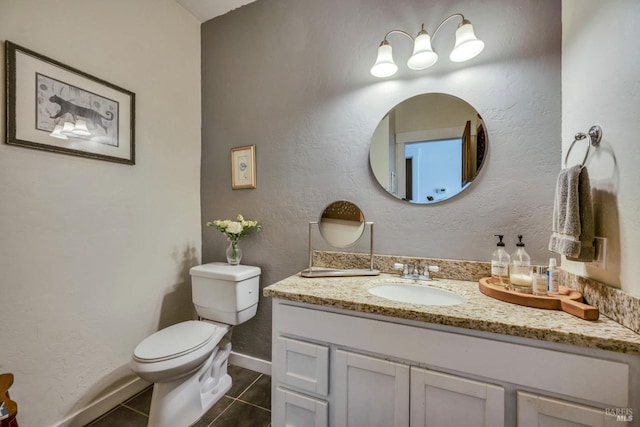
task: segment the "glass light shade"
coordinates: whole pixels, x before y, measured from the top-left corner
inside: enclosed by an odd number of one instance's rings
[[[56,125],[53,131],[50,135],[52,137],[60,139],[68,139],[68,137],[66,135],[62,134],[63,126],[58,124],[59,125]]]
[[[478,40],[474,33],[473,27],[468,20],[464,20],[460,26],[456,29],[456,41],[455,46],[450,55],[450,60],[454,62],[462,62],[471,59],[479,54],[484,49],[484,42]]]
[[[414,43],[414,48],[412,56],[408,59],[407,66],[413,70],[423,70],[430,67],[435,64],[438,59],[438,55],[432,50],[431,43],[431,37],[426,31],[422,30],[417,36]]]
[[[76,121],[75,127],[73,128],[72,133],[77,136],[90,136],[91,134],[86,125],[86,121],[83,119],[78,118]]]
[[[62,130],[60,132],[61,135],[66,136],[75,136],[74,132],[73,134],[74,124],[71,122],[64,122]]]
[[[379,47],[377,59],[375,63],[372,67],[370,71],[373,76],[382,78],[391,76],[396,73],[397,69],[397,65],[394,63],[392,55],[392,49],[391,45],[387,41],[383,41]]]

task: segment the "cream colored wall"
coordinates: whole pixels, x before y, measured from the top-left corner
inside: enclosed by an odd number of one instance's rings
[[[640,3],[636,0],[562,0],[563,31],[562,78],[562,160],[577,132],[586,132],[594,123],[603,127],[603,139],[599,148],[595,149],[586,162],[593,190],[596,235],[608,238],[607,270],[601,270],[563,260],[563,265],[568,269],[614,286],[636,296],[640,296],[640,197],[640,149],[638,143],[640,108],[640,56],[637,51],[637,27],[640,22]],[[569,159],[570,164],[580,163],[587,143],[583,141],[576,143]]]
[[[10,394],[20,407],[19,423],[25,426],[52,426],[134,377],[126,365],[137,342],[160,327],[191,316],[189,266],[199,263],[201,246],[200,201],[200,27],[198,22],[173,0],[102,1],[68,0],[1,0],[0,5],[0,40],[13,42],[136,93],[136,166],[129,166],[0,144],[0,372],[13,372],[16,380]],[[0,111],[4,115],[4,82],[2,78]],[[0,127],[3,143],[5,131],[3,119]],[[0,71],[4,77],[4,59]]]

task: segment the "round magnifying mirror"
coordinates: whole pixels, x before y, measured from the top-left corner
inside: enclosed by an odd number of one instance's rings
[[[478,175],[484,163],[488,147],[488,139],[485,125],[477,110],[465,101],[454,96],[440,93],[428,93],[409,98],[396,106],[384,116],[374,133],[370,147],[370,166],[377,181],[390,194],[399,199],[418,204],[436,203],[453,197],[467,189]]]
[[[320,233],[326,242],[335,247],[344,248],[352,245],[356,243],[364,233],[365,225],[365,220],[362,212],[359,207],[350,201],[340,200],[332,203],[327,206],[322,213],[318,224]]]

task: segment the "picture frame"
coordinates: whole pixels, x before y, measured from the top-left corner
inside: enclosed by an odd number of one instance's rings
[[[245,189],[256,188],[256,168],[255,145],[251,145],[247,146],[237,147],[231,149],[231,162],[232,184],[232,189]]]
[[[6,78],[6,144],[11,145],[131,165],[135,165],[135,94],[127,90],[11,42],[5,40]]]

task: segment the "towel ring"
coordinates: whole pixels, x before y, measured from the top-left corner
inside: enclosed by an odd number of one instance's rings
[[[584,166],[589,154],[591,146],[597,147],[602,139],[602,128],[598,125],[593,125],[589,130],[587,134],[581,132],[575,133],[575,138],[569,148],[565,157],[564,162],[566,168],[568,158],[571,151],[575,143],[586,138],[588,141],[587,149],[581,165]]]

